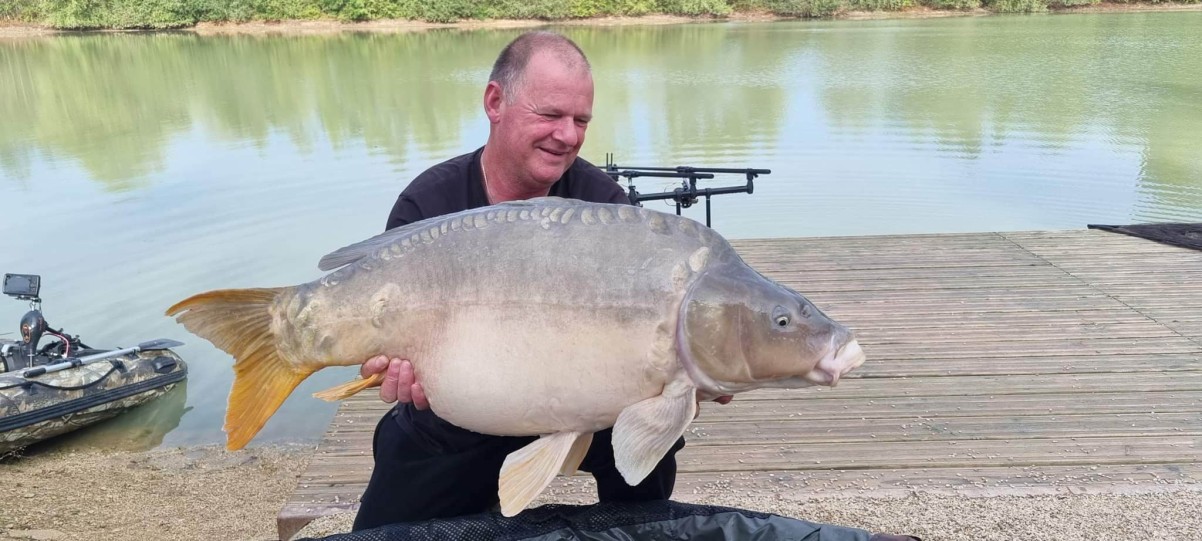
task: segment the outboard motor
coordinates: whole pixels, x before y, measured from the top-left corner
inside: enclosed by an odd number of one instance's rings
[[[31,353],[36,351],[42,336],[48,328],[47,324],[40,311],[35,309],[28,312],[20,319],[20,333],[25,350]]]
[[[20,321],[20,339],[15,341],[5,339],[0,341],[0,373],[50,363],[76,355],[91,349],[76,336],[70,336],[61,329],[54,329],[48,324],[41,311],[41,300],[39,296],[41,278],[37,275],[23,274],[5,274],[3,280],[3,294],[30,302],[30,310],[23,315]],[[47,336],[57,339],[41,346],[41,340]]]
[[[17,343],[15,348],[7,348],[11,357],[5,358],[6,369],[11,370],[21,367],[33,366],[37,352],[37,347],[44,333],[48,332],[48,326],[40,311],[41,300],[38,295],[40,290],[40,276],[23,274],[5,274],[3,282],[3,294],[22,300],[31,301],[31,310],[20,319],[20,332],[21,340]]]

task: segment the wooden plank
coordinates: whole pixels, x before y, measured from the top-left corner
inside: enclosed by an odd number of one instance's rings
[[[1054,327],[1046,325],[1033,325],[1019,326],[1011,324],[1003,325],[995,324],[951,325],[934,328],[929,326],[881,328],[875,326],[857,330],[857,334],[861,342],[884,343],[912,342],[927,344],[951,342],[962,343],[969,340],[984,342],[1034,342],[1052,340],[1127,340],[1149,338],[1163,338],[1171,341],[1179,337],[1178,333],[1162,324],[1146,320],[1135,323],[1102,325],[1081,323],[1075,324],[1062,324]]]
[[[1083,355],[1000,357],[969,357],[957,358],[952,362],[934,362],[928,357],[904,358],[890,358],[884,355],[878,355],[845,378],[854,378],[945,376],[1006,375],[1014,376],[1066,373],[1130,373],[1196,371],[1202,364],[1202,355],[1191,353],[1187,354],[1103,355]]]
[[[1196,341],[1202,340],[1202,321],[1170,321],[1163,324],[1170,328]]]
[[[980,287],[960,289],[949,288],[935,289],[896,290],[886,289],[868,291],[857,289],[841,291],[836,295],[829,292],[823,296],[843,302],[849,302],[862,300],[893,303],[898,301],[937,302],[945,304],[949,302],[964,303],[979,301],[1006,301],[1058,306],[1061,299],[1093,298],[1103,300],[1109,300],[1105,292],[1084,284],[1066,284],[1068,285],[1034,286],[1021,288],[999,287]],[[804,287],[804,285],[790,280],[781,280],[782,284],[791,287]],[[802,294],[808,297],[816,293],[806,292]]]
[[[955,359],[977,357],[1003,358],[1008,357],[1023,357],[1032,355],[1049,356],[1059,355],[1074,356],[1085,354],[1097,355],[1150,354],[1164,353],[1175,354],[1197,353],[1200,349],[1198,344],[1186,338],[1175,335],[1171,337],[1161,338],[1160,344],[1141,339],[1100,339],[1080,340],[1074,339],[1059,341],[1052,339],[1029,341],[966,341],[962,343],[950,342],[861,344],[869,359]]]
[[[1013,295],[1032,295],[1046,290],[1089,292],[1097,293],[1099,288],[1072,279],[1056,276],[1033,278],[1016,278],[1012,279],[967,277],[945,278],[922,277],[851,280],[830,280],[815,278],[810,275],[759,268],[764,275],[805,295],[826,294],[836,292],[919,292],[940,291],[954,293],[988,290],[999,292],[1007,292]]]
[[[1199,490],[1202,485],[1202,465],[1195,462],[1160,464],[1122,464],[1051,466],[887,469],[857,470],[775,470],[729,473],[684,473],[677,476],[674,498],[683,501],[697,501],[714,495],[769,496],[786,500],[859,496],[909,496],[916,492],[940,495],[968,495],[972,496],[1105,493],[1165,490]],[[595,500],[595,485],[578,477],[559,481],[552,489],[553,494],[583,494]]]
[[[1202,412],[1183,413],[1097,414],[1071,415],[963,417],[953,418],[874,419],[849,420],[845,419],[810,420],[803,415],[786,419],[749,422],[696,422],[685,434],[689,446],[739,445],[807,445],[826,442],[876,442],[880,444],[903,441],[1008,440],[1063,438],[1123,437],[1127,436],[1150,437],[1162,434],[1172,434],[1177,436],[1202,435]]]
[[[1094,296],[1066,296],[1051,298],[987,298],[967,299],[948,296],[941,298],[893,298],[885,296],[857,295],[861,298],[830,298],[806,296],[823,311],[833,311],[837,310],[865,312],[874,314],[904,311],[916,314],[945,314],[968,313],[979,311],[1006,312],[1030,312],[1088,310],[1094,310],[1112,308],[1118,309],[1123,306],[1118,300],[1100,295]]]
[[[1197,436],[1173,436],[1159,435],[1148,437],[1028,439],[1013,440],[895,441],[885,445],[875,442],[857,442],[817,443],[801,445],[736,445],[692,447],[686,445],[677,455],[679,472],[694,472],[811,469],[866,469],[924,467],[937,462],[940,467],[1033,466],[1100,464],[1152,464],[1170,462],[1202,462],[1202,450]]]
[[[804,273],[804,280],[816,282],[854,282],[870,284],[875,282],[901,280],[936,280],[971,279],[986,282],[993,280],[1001,282],[1021,282],[1027,280],[1064,280],[1070,278],[1065,272],[1054,267],[1046,266],[1015,266],[944,267],[934,266],[917,273],[911,269],[854,269],[842,271],[816,271]],[[749,264],[756,266],[757,270],[787,274],[796,274],[796,266],[783,263],[777,260],[766,258],[762,260],[746,260]]]
[[[731,239],[731,244],[743,250],[753,248],[768,251],[791,253],[801,250],[845,249],[862,249],[870,252],[891,249],[900,249],[910,246],[915,246],[927,249],[961,246],[965,247],[994,246],[1002,247],[1015,245],[1006,235],[990,232],[976,233],[912,234],[902,235],[865,235],[769,238],[758,239],[754,238]]]
[[[928,397],[891,397],[884,399],[829,398],[821,400],[798,398],[771,400],[747,400],[741,396],[726,405],[703,403],[698,420],[708,422],[756,422],[797,418],[815,421],[827,420],[854,423],[869,419],[911,420],[916,419],[943,419],[986,416],[1027,417],[1104,414],[1202,413],[1202,390],[1174,392],[1153,391],[1136,393],[1126,392],[1101,392],[1086,394],[1058,394],[959,395]]]
[[[1078,326],[1100,326],[1137,323],[1155,326],[1164,324],[1149,316],[1136,312],[1129,307],[1117,305],[1105,310],[1058,310],[995,312],[991,311],[967,311],[959,313],[916,313],[904,310],[880,311],[870,314],[858,314],[840,311],[838,315],[844,323],[871,329],[930,329],[935,326],[951,329],[969,329],[979,327],[1021,328],[1035,326],[1047,327]],[[1178,315],[1173,319],[1188,320],[1188,315]],[[835,315],[833,311],[827,315]]]
[[[811,400],[822,400],[834,398],[849,399],[895,399],[911,396],[933,397],[938,396],[986,396],[1060,393],[1067,394],[1085,394],[1103,392],[1126,392],[1195,391],[1202,390],[1202,371],[1147,373],[1134,377],[1130,374],[1116,373],[1078,374],[1046,374],[1035,377],[979,376],[958,376],[895,378],[845,378],[836,388],[816,387],[801,389],[763,389],[740,394],[740,399],[746,401],[804,397]]]

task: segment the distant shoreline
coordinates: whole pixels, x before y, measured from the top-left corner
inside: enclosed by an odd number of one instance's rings
[[[965,10],[944,10],[919,6],[896,11],[875,11],[845,10],[823,17],[802,17],[777,15],[761,12],[736,12],[723,16],[704,15],[698,16],[651,14],[640,16],[603,16],[563,19],[466,19],[455,22],[441,23],[402,19],[384,19],[359,22],[346,22],[331,18],[327,19],[231,22],[202,22],[189,26],[159,29],[95,29],[81,30],[63,29],[0,18],[0,38],[16,38],[73,34],[167,32],[187,32],[204,35],[245,34],[285,34],[292,35],[358,32],[393,33],[445,29],[488,29],[529,28],[551,26],[624,26],[730,22],[760,22],[802,20],[865,20],[916,19],[1002,15],[1008,14],[981,8]],[[1079,13],[1175,12],[1202,12],[1202,4],[1158,3],[1101,3],[1092,5],[1048,9],[1044,14]]]

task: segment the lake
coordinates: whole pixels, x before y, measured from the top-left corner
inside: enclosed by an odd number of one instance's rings
[[[219,442],[233,360],[163,315],[165,308],[193,293],[216,288],[288,285],[317,278],[321,255],[381,231],[393,201],[411,178],[436,162],[479,147],[488,133],[481,92],[496,53],[518,30],[436,31],[425,33],[202,37],[190,33],[92,34],[0,41],[0,229],[3,233],[2,272],[41,274],[43,310],[50,324],[99,347],[125,346],[158,336],[179,339],[192,372],[185,389],[75,439],[85,444],[145,447]],[[752,192],[713,198],[713,227],[732,238],[898,234],[1084,228],[1087,224],[1202,220],[1202,12],[969,17],[925,20],[717,23],[659,26],[563,27],[591,57],[598,95],[582,156],[602,166],[610,154],[619,165],[767,168]],[[318,439],[336,408],[309,395],[355,376],[354,368],[323,371],[299,387],[254,443]],[[0,333],[14,333],[27,303],[5,298],[0,305]],[[643,193],[672,190],[675,180],[641,178],[634,184]],[[700,187],[742,184],[742,177],[720,176]],[[704,221],[704,205],[683,212]],[[662,200],[647,207],[672,211]]]

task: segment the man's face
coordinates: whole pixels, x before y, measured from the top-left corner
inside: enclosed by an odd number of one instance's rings
[[[592,115],[593,89],[592,79],[584,69],[570,66],[550,54],[540,53],[533,56],[527,66],[523,83],[517,87],[513,102],[506,102],[494,91],[495,99],[486,99],[490,117],[495,124],[497,140],[500,144],[498,156],[507,162],[506,169],[521,182],[549,186],[559,179],[577,156],[585,138],[585,132]]]

